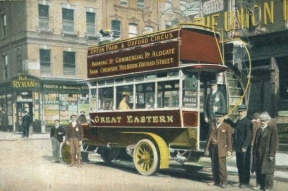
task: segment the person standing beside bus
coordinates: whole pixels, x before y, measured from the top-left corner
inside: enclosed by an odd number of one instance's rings
[[[241,188],[245,188],[249,185],[250,179],[251,154],[251,145],[253,126],[252,122],[248,119],[247,114],[247,106],[245,105],[239,105],[238,108],[239,118],[236,123],[235,125],[231,120],[227,119],[234,129],[234,149],[236,153],[236,161],[238,172],[239,179],[239,183],[234,184],[234,186],[237,186]]]
[[[75,161],[75,154],[77,154],[78,163],[78,167],[81,167],[81,153],[80,148],[82,144],[82,141],[84,137],[83,129],[80,123],[77,123],[77,115],[71,115],[70,117],[71,121],[68,125],[66,131],[67,131],[66,138],[66,144],[71,146],[70,147],[71,163],[69,166],[71,167],[74,165]]]
[[[60,122],[59,120],[55,120],[55,126],[51,128],[50,135],[52,146],[52,152],[55,164],[56,163],[60,163],[60,145],[63,141],[63,136],[65,136],[65,131],[63,127],[61,125],[60,127]]]
[[[254,113],[252,122],[253,126],[253,132],[251,144],[251,148],[252,162],[253,160],[251,167],[251,173],[253,174],[255,171],[253,156],[253,152],[252,152],[253,150],[254,142],[256,135],[257,130],[261,127],[260,117],[260,113],[256,112],[257,113]],[[254,189],[258,189],[259,187],[258,175],[256,172],[256,182],[254,187],[252,188]]]
[[[275,127],[272,126],[270,122],[271,118],[267,112],[263,112],[260,116],[261,126],[257,131],[254,143],[253,152],[253,170],[255,170],[257,180],[259,185],[253,189],[261,189],[269,191],[273,190],[274,184],[275,161],[275,157],[278,145],[279,144],[278,131]]]
[[[216,80],[211,80],[210,83],[211,87],[211,91],[209,95],[207,97],[205,106],[204,111],[205,122],[209,123],[211,121],[216,119],[216,112],[222,113],[226,113],[227,112],[227,108],[224,96],[223,95],[218,89]]]
[[[227,176],[226,156],[229,156],[228,157],[232,155],[232,129],[230,125],[224,122],[224,115],[221,113],[216,112],[216,121],[211,121],[210,126],[208,137],[206,144],[205,155],[209,156],[210,153],[211,161],[212,173],[214,182],[213,183],[209,183],[209,185],[214,185],[219,186],[226,189],[228,181]]]

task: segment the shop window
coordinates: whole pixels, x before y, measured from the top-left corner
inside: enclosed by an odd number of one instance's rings
[[[90,36],[95,36],[96,34],[96,15],[95,13],[87,12],[86,13],[86,25],[87,35]]]
[[[4,55],[3,57],[4,65],[4,76],[3,74],[4,78],[4,79],[8,79],[8,55]]]
[[[128,0],[120,0],[120,5],[124,6],[128,6],[129,3]]]
[[[63,54],[63,60],[64,64],[63,67],[64,71],[64,75],[75,75],[76,73],[76,64],[75,62],[76,58],[76,54],[77,53],[73,52],[64,51]]]
[[[50,26],[49,28],[49,6],[47,5],[43,5],[39,4],[38,7],[39,22],[39,26],[40,30],[49,30]]]
[[[7,34],[7,19],[6,14],[2,14],[1,17],[2,23],[1,21],[2,29],[2,37],[5,38]]]
[[[120,21],[116,20],[112,20],[111,23],[111,28],[113,32],[113,38],[116,40],[121,38],[121,25]]]
[[[50,50],[40,49],[40,68],[41,74],[50,74],[51,72],[51,67],[50,52],[51,52]]]
[[[62,27],[63,33],[74,33],[74,10],[70,9],[68,9],[62,8]]]
[[[113,91],[113,87],[109,87],[107,88],[103,88],[99,89],[98,97],[98,101],[99,105],[98,106],[98,110],[112,110],[113,108],[113,95],[114,95]]]
[[[138,28],[137,24],[133,23],[130,23],[129,26],[129,38],[135,37],[138,36]]]
[[[137,0],[137,7],[141,9],[144,9],[145,7],[145,0]]]

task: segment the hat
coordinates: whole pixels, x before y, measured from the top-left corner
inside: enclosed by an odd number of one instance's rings
[[[125,95],[130,96],[131,94],[131,92],[125,91],[124,92],[123,90],[122,95]]]
[[[269,112],[263,112],[262,114],[261,112],[260,119],[262,121],[269,121],[271,118],[268,113]]]
[[[76,114],[73,114],[70,116],[70,120],[73,116],[77,117],[77,115]]]
[[[210,83],[210,85],[214,85],[217,84],[217,80],[211,80]]]
[[[217,118],[218,117],[223,117],[225,114],[221,112],[215,112]]]
[[[248,110],[247,109],[247,105],[239,105],[238,107],[238,111]]]

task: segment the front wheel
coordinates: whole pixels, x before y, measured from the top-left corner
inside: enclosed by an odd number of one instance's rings
[[[156,147],[153,142],[147,139],[142,139],[136,144],[135,149],[133,155],[134,164],[138,172],[143,175],[150,176],[148,175],[153,175],[157,170],[159,166],[159,156],[158,151]]]

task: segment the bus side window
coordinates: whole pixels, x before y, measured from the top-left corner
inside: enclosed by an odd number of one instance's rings
[[[154,104],[155,102],[154,98],[155,94],[155,83],[143,83],[145,84],[140,84],[136,85],[136,109],[150,108],[154,108]]]
[[[129,110],[133,109],[133,87],[132,85],[128,85],[126,86],[121,86],[117,87],[117,105],[118,106],[117,109],[120,110]]]
[[[179,107],[179,81],[177,80],[170,80],[172,81],[159,82],[158,85],[158,89],[157,102],[158,108],[168,108]]]
[[[109,88],[101,88],[99,89],[98,102],[98,110],[111,110],[113,109],[112,105],[113,107],[113,88],[111,87],[107,87]]]

